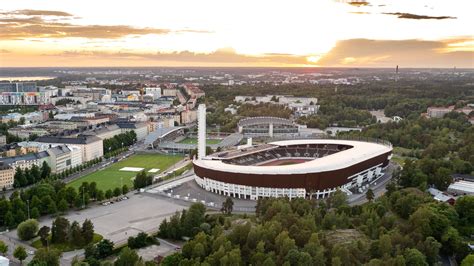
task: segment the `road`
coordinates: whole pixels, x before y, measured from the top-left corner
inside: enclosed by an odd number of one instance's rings
[[[379,178],[368,187],[373,190],[375,198],[377,198],[383,195],[386,191],[386,186],[390,181],[392,177],[393,172],[398,166],[398,165],[391,163],[390,163],[386,171],[383,176]],[[356,194],[349,196],[348,200],[350,206],[359,205],[360,205],[367,202],[366,196],[364,192],[360,194]]]

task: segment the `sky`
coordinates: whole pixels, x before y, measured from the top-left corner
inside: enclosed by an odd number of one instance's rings
[[[470,0],[347,0],[257,0],[167,0],[136,0],[132,1],[102,0],[3,0],[0,9],[0,67],[29,67],[146,66],[305,67],[395,67],[443,67],[474,68],[474,2]]]

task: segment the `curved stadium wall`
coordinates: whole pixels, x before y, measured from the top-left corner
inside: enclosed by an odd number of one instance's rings
[[[313,140],[299,140],[281,141],[255,147],[251,149],[237,152],[223,152],[209,156],[203,159],[193,161],[196,181],[202,188],[218,194],[240,198],[255,200],[262,197],[286,197],[293,198],[298,197],[325,198],[338,189],[347,191],[358,188],[382,176],[391,156],[392,148],[389,143],[374,143],[359,141],[335,140]]]

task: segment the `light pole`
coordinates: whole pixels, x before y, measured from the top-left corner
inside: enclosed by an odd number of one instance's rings
[[[84,186],[82,186],[82,190],[83,204],[82,209],[86,208],[85,207],[85,197],[84,190]]]
[[[29,199],[27,199],[27,205],[28,219],[30,219],[30,212],[29,203]]]

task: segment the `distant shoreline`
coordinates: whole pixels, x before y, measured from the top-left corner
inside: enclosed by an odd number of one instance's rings
[[[0,76],[0,81],[34,81],[47,80],[54,79],[57,77],[47,76],[17,76],[19,77],[11,76]]]

